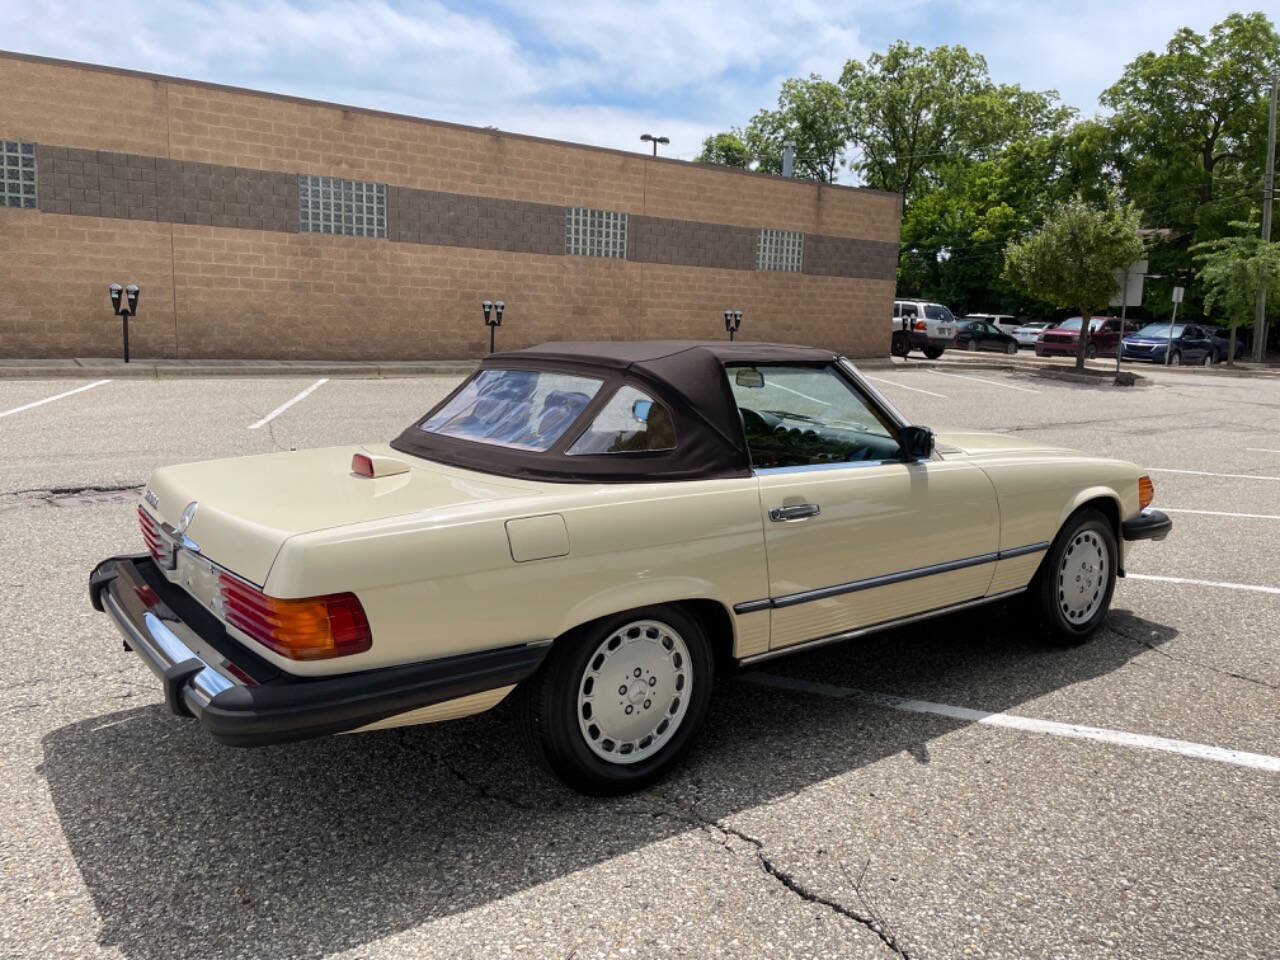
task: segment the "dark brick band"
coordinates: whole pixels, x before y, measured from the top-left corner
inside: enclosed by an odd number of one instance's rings
[[[628,227],[628,259],[644,262],[748,270],[756,269],[757,229],[710,223],[631,215]]]
[[[545,254],[563,254],[565,250],[564,207],[506,199],[464,195],[399,187],[388,187],[388,238],[394,241]]]
[[[296,175],[130,154],[37,145],[37,160],[40,178],[39,207],[42,212],[291,232],[298,231],[298,195]]]
[[[104,151],[37,145],[39,208],[43,212],[285,232],[299,231],[298,176],[292,174]],[[565,207],[548,204],[387,186],[387,238],[394,242],[429,244],[562,256],[565,252]],[[627,258],[631,261],[711,268],[755,270],[758,229],[631,214],[628,218]],[[804,238],[803,267],[804,274],[891,280],[897,268],[897,244],[807,233]]]
[[[898,259],[898,246],[893,243],[823,235],[805,234],[802,270],[806,274],[857,278],[888,279],[895,277]]]

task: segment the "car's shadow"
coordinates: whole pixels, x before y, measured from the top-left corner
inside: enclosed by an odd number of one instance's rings
[[[531,767],[514,743],[503,708],[458,722],[249,751],[222,747],[154,705],[57,728],[44,738],[44,771],[67,842],[101,919],[99,941],[139,960],[225,955],[233,944],[255,956],[316,956],[354,947],[436,918],[476,907],[690,829],[700,817],[721,818],[905,750],[923,760],[928,741],[965,724],[948,718],[904,714],[855,703],[780,691],[730,678],[719,684],[706,734],[686,764],[663,785],[631,797],[601,802],[569,793]],[[1174,637],[1173,630],[1117,610],[1109,628],[1087,646],[1059,651],[1040,645],[1009,609],[991,608],[777,661],[768,670],[996,711],[1115,670],[1144,649]]]

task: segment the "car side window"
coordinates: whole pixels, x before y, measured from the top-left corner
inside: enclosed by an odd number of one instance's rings
[[[670,450],[676,447],[676,438],[671,414],[666,407],[634,387],[622,386],[599,412],[589,426],[567,450],[567,455],[612,454]]]
[[[879,411],[830,366],[763,365],[726,367],[730,386],[739,410],[753,467],[758,469],[902,459],[902,450],[890,425]]]

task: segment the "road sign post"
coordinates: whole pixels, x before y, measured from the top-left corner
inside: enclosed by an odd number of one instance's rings
[[[1172,293],[1173,309],[1169,326],[1168,343],[1166,351],[1165,365],[1170,365],[1173,352],[1173,334],[1178,305],[1182,302],[1184,294],[1184,288],[1180,286],[1175,286]]]

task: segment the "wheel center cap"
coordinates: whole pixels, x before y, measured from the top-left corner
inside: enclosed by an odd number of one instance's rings
[[[639,704],[645,699],[649,688],[646,682],[640,678],[631,682],[628,694],[628,699],[633,704]]]

